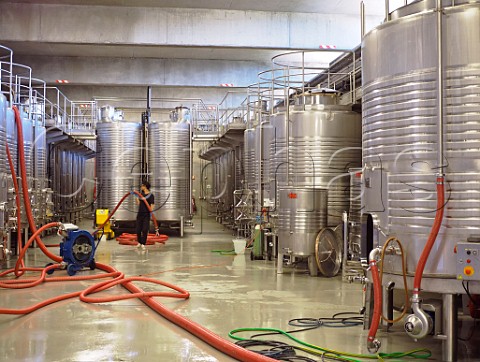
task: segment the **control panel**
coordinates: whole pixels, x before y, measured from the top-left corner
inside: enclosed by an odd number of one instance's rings
[[[462,280],[480,280],[480,243],[466,242],[461,242],[456,245],[457,265],[456,269],[457,275],[457,279]]]

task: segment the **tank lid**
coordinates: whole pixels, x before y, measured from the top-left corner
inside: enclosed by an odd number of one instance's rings
[[[433,10],[436,8],[436,0],[417,0],[409,4],[399,8],[392,12],[390,16],[391,20],[395,20],[403,17],[415,14]],[[480,3],[480,0],[455,0],[454,4],[451,0],[442,0],[442,7],[449,7],[475,3]]]
[[[172,122],[183,123],[189,123],[191,119],[190,110],[188,107],[180,106],[174,109],[174,110],[170,112],[170,119]]]
[[[338,99],[340,92],[330,89],[321,88],[323,89],[315,89],[295,96],[295,105],[338,105]]]

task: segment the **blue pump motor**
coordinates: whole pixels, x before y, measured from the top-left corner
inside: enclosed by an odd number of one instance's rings
[[[67,263],[67,273],[72,276],[85,267],[89,267],[92,271],[96,267],[94,257],[96,248],[93,236],[88,231],[82,230],[66,230],[66,235],[60,245],[60,256],[62,256],[65,263]]]

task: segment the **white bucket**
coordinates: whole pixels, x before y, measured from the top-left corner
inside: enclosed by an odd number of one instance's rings
[[[234,245],[234,249],[236,254],[244,254],[246,245],[246,239],[242,238],[235,238],[237,239],[232,239]]]

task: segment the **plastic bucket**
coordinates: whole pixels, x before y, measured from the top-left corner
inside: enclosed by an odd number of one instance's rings
[[[246,239],[242,238],[232,239],[234,246],[234,250],[236,254],[244,254],[246,245]]]

